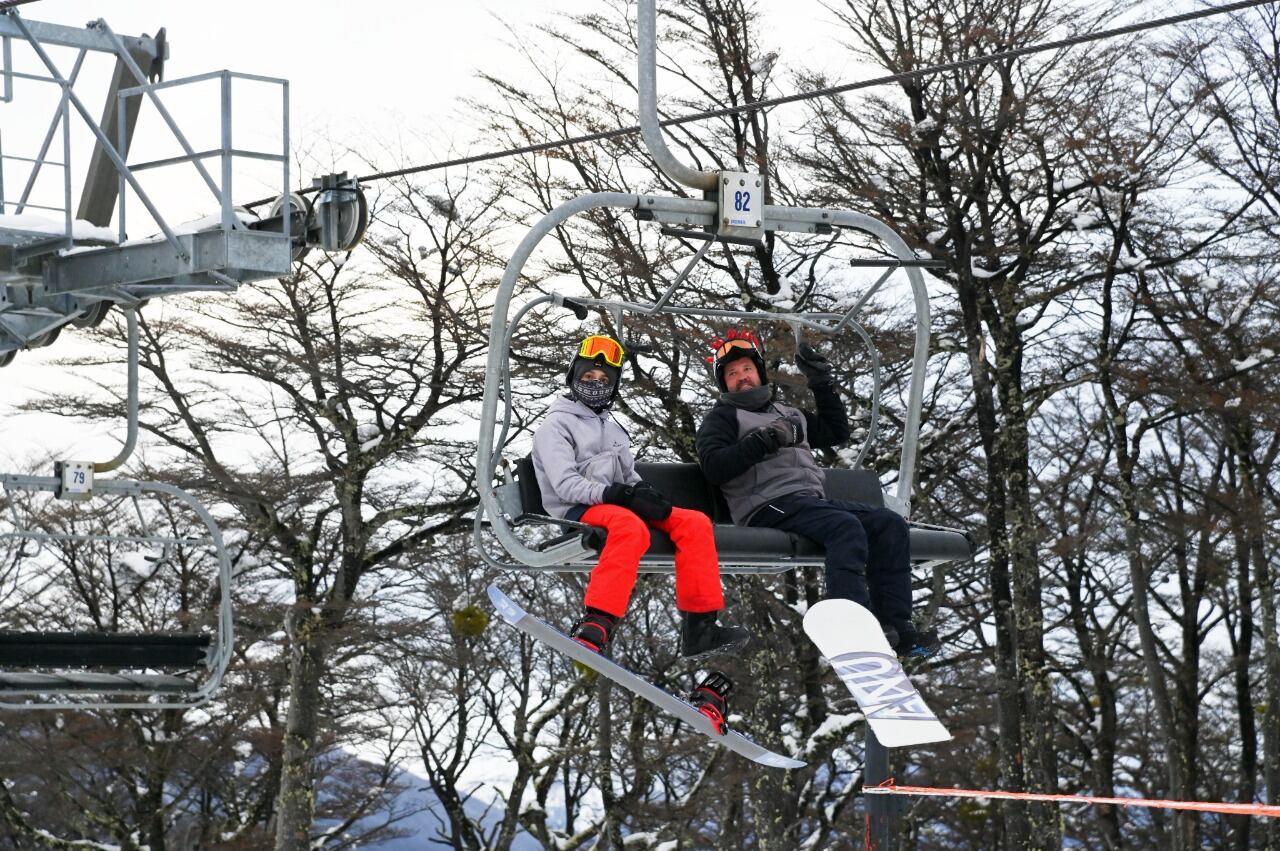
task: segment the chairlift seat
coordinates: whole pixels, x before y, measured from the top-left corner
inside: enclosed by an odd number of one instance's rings
[[[166,634],[67,632],[20,632],[0,631],[0,666],[23,668],[63,668],[192,669],[205,664],[212,637],[207,634]]]
[[[668,497],[675,506],[704,512],[714,521],[713,531],[719,556],[725,564],[755,565],[822,562],[826,553],[819,544],[801,536],[774,529],[733,525],[721,491],[706,479],[696,463],[644,463],[635,464],[639,475]],[[912,562],[950,561],[969,558],[973,552],[973,541],[961,531],[913,526],[909,529]],[[825,487],[828,497],[884,507],[884,499],[879,480],[874,471],[863,469],[827,469]],[[522,511],[516,522],[547,518],[531,457],[525,457],[517,465],[516,473]],[[675,552],[674,544],[665,533],[653,528],[648,549],[641,561],[645,566],[670,565]]]

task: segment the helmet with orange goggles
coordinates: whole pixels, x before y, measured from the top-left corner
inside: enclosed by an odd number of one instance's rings
[[[566,385],[572,389],[575,382],[591,369],[600,369],[606,373],[611,390],[606,405],[613,402],[617,395],[621,377],[621,369],[625,356],[625,348],[615,339],[605,335],[593,335],[582,340],[566,374]]]
[[[725,367],[731,362],[743,357],[749,357],[758,369],[761,385],[768,382],[761,342],[754,333],[747,330],[729,329],[723,337],[718,337],[711,341],[712,355],[705,359],[712,365],[716,383],[722,391],[727,389],[724,376]]]

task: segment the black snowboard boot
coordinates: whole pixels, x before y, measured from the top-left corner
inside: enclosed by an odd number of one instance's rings
[[[899,657],[905,662],[920,662],[937,654],[941,648],[941,643],[936,630],[917,631],[913,626],[908,630],[901,630],[895,649]]]
[[[895,652],[900,640],[899,631],[890,625],[882,624],[882,630],[889,645]]]
[[[733,626],[722,626],[717,623],[718,611],[699,613],[681,612],[682,623],[681,630],[681,655],[686,658],[692,658],[730,652],[742,648],[750,639],[750,634],[745,628]]]
[[[727,731],[728,698],[734,687],[732,681],[723,673],[711,671],[694,690],[689,698],[689,702],[701,713],[710,719],[717,732],[723,736]]]
[[[570,636],[573,640],[595,652],[604,654],[607,650],[612,638],[613,632],[618,620],[615,616],[597,609],[588,608],[584,617],[573,625]]]

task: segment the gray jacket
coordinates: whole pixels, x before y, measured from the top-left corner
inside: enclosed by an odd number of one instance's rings
[[[576,520],[585,507],[603,502],[606,486],[614,482],[633,483],[640,481],[630,450],[629,436],[607,411],[597,413],[576,400],[562,397],[553,402],[544,421],[535,432],[533,442],[533,459],[544,507],[551,516]]]
[[[825,474],[814,460],[811,450],[836,446],[850,439],[847,411],[838,394],[830,386],[813,389],[817,412],[804,411],[773,400],[756,410],[742,410],[721,400],[712,408],[698,430],[696,444],[700,465],[707,479],[721,488],[735,524],[749,525],[753,515],[769,501],[793,494],[824,495]],[[757,441],[742,441],[747,433],[779,417],[785,417],[802,423],[801,442],[768,455]]]

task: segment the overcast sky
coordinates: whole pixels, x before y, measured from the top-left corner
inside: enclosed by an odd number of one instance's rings
[[[166,26],[171,53],[165,76],[174,78],[222,68],[290,79],[295,133],[322,126],[342,130],[385,127],[394,117],[414,123],[449,119],[460,96],[480,94],[483,86],[473,78],[476,68],[499,71],[519,67],[508,27],[520,33],[530,24],[552,20],[558,13],[609,8],[596,0],[496,0],[401,2],[371,0],[361,3],[313,0],[303,3],[221,0],[215,3],[127,0],[108,3],[85,0],[44,0],[21,7],[25,18],[75,26],[103,16],[118,34],[153,33]],[[830,35],[830,16],[817,0],[762,0],[757,4],[768,21],[769,49],[782,48],[783,59],[803,56],[806,63],[839,72],[847,63]]]
[[[473,138],[459,104],[463,97],[484,95],[476,70],[519,74],[523,61],[512,44],[534,24],[553,20],[557,14],[582,10],[608,11],[598,0],[417,2],[311,0],[305,3],[226,1],[204,3],[163,0],[43,0],[20,7],[24,19],[80,27],[101,16],[120,35],[154,34],[165,26],[170,49],[164,77],[172,79],[223,69],[289,79],[294,149],[327,140],[355,145],[368,138],[409,138],[399,162],[376,162],[380,169],[429,160],[444,153],[439,140]],[[853,72],[852,64],[833,38],[829,15],[816,0],[761,0],[759,7],[769,22],[766,48],[781,50],[780,67],[819,67],[841,80]],[[10,436],[0,458],[50,450],[92,455],[113,451],[116,441],[66,419],[19,414],[0,423],[0,440]],[[49,348],[21,353],[0,375],[0,404],[13,404],[53,384],[64,386],[75,378],[53,361],[81,351],[73,329]],[[53,86],[18,80],[14,102],[0,105],[0,129],[7,154],[38,145],[52,114]],[[248,121],[236,110],[236,146],[271,147],[279,120],[273,102],[237,87],[236,103],[252,110]],[[166,98],[195,148],[203,148],[199,125],[215,130],[216,100]],[[171,206],[179,196],[186,207],[177,219],[212,212],[201,188],[165,174],[160,186],[149,189]],[[100,55],[87,62],[77,89],[96,116],[114,60]],[[162,138],[153,110],[145,109],[136,144]],[[242,202],[268,194],[257,190],[237,173],[236,199]],[[73,52],[51,51],[64,74],[70,72]],[[13,50],[20,70],[35,59],[16,43]],[[367,174],[365,165],[338,157],[337,167]],[[413,151],[414,138],[437,139],[436,148]],[[775,74],[778,94],[789,84],[785,74]],[[144,236],[131,212],[130,237]],[[312,175],[294,175],[292,185],[305,185]],[[494,148],[480,140],[471,142],[470,150]],[[15,174],[9,171],[7,187],[13,195]],[[30,443],[38,432],[40,446]]]

